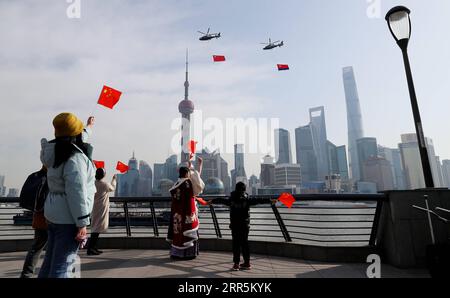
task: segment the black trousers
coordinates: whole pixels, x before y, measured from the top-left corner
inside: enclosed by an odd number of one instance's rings
[[[100,234],[98,233],[91,233],[91,236],[87,244],[87,249],[89,250],[93,250],[97,249],[97,244]]]
[[[37,264],[41,254],[46,244],[47,244],[48,236],[47,230],[35,229],[34,234],[34,239],[31,247],[26,256],[21,275],[21,278],[32,278]]]
[[[245,226],[241,227],[233,227],[232,230],[232,236],[233,258],[233,262],[237,265],[240,261],[240,257],[241,251],[245,263],[249,263],[250,261],[250,253],[249,246],[248,242],[249,228],[248,226]]]

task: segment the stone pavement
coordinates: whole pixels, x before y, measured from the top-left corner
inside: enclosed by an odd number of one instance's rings
[[[259,255],[252,255],[252,270],[235,272],[230,270],[232,263],[231,253],[215,252],[207,252],[203,251],[197,259],[189,261],[174,261],[170,259],[166,250],[105,250],[101,256],[87,256],[85,251],[81,251],[80,255],[82,259],[81,276],[85,278],[231,278],[365,278],[368,264],[338,264],[318,262]],[[26,252],[0,253],[0,278],[14,278],[19,276]],[[408,278],[429,277],[427,270],[401,270],[385,264],[381,265],[382,277],[387,278]]]

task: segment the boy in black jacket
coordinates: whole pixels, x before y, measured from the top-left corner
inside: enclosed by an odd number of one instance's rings
[[[237,182],[235,190],[231,194],[229,199],[219,198],[210,201],[209,204],[222,204],[230,207],[230,228],[232,232],[233,259],[234,263],[233,270],[247,270],[251,269],[250,260],[250,254],[248,242],[248,238],[250,226],[250,206],[261,204],[273,203],[277,200],[263,199],[249,199],[248,195],[246,192],[246,185],[241,182]],[[244,263],[240,265],[240,253],[242,249],[243,259],[244,257]]]

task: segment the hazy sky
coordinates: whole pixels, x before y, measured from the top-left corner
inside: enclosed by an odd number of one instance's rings
[[[171,121],[179,116],[177,107],[184,94],[184,57],[186,47],[190,52],[190,97],[206,117],[280,118],[280,125],[291,131],[291,143],[295,145],[294,128],[308,123],[308,108],[325,105],[328,138],[337,145],[347,144],[346,108],[342,79],[342,67],[353,65],[357,79],[366,136],[377,137],[379,144],[396,148],[401,134],[415,131],[400,51],[388,31],[384,16],[387,10],[396,5],[407,5],[412,11],[413,33],[410,45],[410,55],[425,133],[434,140],[436,153],[443,159],[450,159],[450,144],[447,120],[450,108],[450,42],[447,37],[450,26],[450,2],[446,0],[381,1],[381,18],[369,18],[367,14],[368,2],[364,0],[302,0],[280,1],[247,0],[121,1],[81,0],[81,19],[69,19],[66,15],[66,0],[0,1],[0,175],[6,175],[6,187],[20,187],[28,174],[40,167],[39,154],[41,137],[52,138],[53,132],[51,121],[58,112],[72,111],[85,120],[92,112],[97,118],[94,137],[91,141],[95,147],[95,158],[106,161],[110,175],[117,160],[127,161],[135,149],[137,158],[151,163],[163,162],[170,153],[170,142],[174,132],[170,128]],[[124,97],[113,111],[95,106],[102,84],[107,84],[122,91]],[[198,41],[197,30],[206,30],[210,26],[224,36],[220,39],[205,43]],[[268,52],[262,51],[260,43],[270,38],[284,40],[287,46]],[[246,156],[247,174],[259,174],[260,153]],[[227,55],[227,63],[213,65],[211,57],[214,53]],[[276,63],[288,63],[292,69],[287,72],[276,72]],[[231,155],[226,155],[230,170],[234,167]]]

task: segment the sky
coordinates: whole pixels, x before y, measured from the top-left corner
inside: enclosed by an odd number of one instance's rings
[[[157,1],[81,0],[80,18],[68,18],[66,12],[69,5],[65,0],[17,1],[0,0],[0,175],[6,175],[5,186],[20,188],[28,174],[40,168],[39,154],[41,138],[53,139],[52,119],[57,113],[71,111],[84,120],[91,114],[97,118],[91,143],[95,146],[94,159],[106,160],[108,175],[112,174],[117,160],[128,161],[134,149],[137,158],[151,164],[164,161],[171,154],[172,122],[179,117],[178,106],[184,95],[184,70],[185,50],[189,48],[190,72],[190,98],[204,117],[221,119],[232,118],[254,119],[279,118],[280,126],[290,131],[293,151],[295,142],[293,129],[309,123],[309,108],[325,106],[328,139],[337,145],[347,144],[347,128],[345,98],[342,80],[342,67],[354,66],[359,92],[365,135],[377,138],[379,145],[396,148],[401,134],[415,131],[401,54],[389,32],[383,15],[394,5],[407,5],[411,10],[413,31],[409,52],[425,134],[434,140],[436,154],[443,159],[450,159],[450,141],[446,121],[450,108],[450,42],[447,37],[450,24],[450,2],[446,0],[416,0],[404,1],[382,0],[289,0],[285,1],[249,0],[216,1],[212,0]],[[95,104],[104,83],[124,92],[121,100],[112,112]],[[261,158],[266,152],[245,155],[247,175],[259,175]],[[200,42],[197,30],[205,31],[209,26],[213,32],[222,32],[222,38],[208,42]],[[284,40],[285,47],[262,52],[262,44],[270,37],[274,40]],[[211,57],[215,54],[227,55],[226,63],[214,64]],[[285,72],[276,71],[276,63],[289,64],[291,69]],[[232,154],[224,154],[230,170],[234,167]]]

